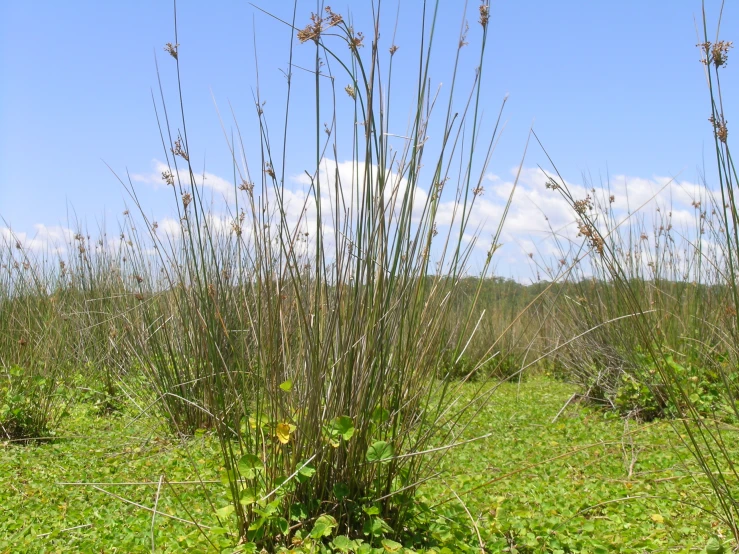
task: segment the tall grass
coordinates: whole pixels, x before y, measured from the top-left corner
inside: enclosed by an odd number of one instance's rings
[[[132,255],[144,332],[129,334],[125,343],[149,378],[174,429],[186,435],[206,426],[217,432],[231,503],[218,509],[221,517],[235,516],[242,539],[267,543],[337,528],[351,535],[367,530],[380,536],[408,519],[416,487],[430,476],[462,430],[458,422],[465,408],[448,411],[460,392],[442,365],[459,363],[475,328],[480,279],[472,290],[460,286],[478,238],[466,228],[497,138],[497,122],[486,142],[481,142],[482,76],[490,5],[482,1],[474,38],[462,27],[446,108],[431,90],[432,48],[439,3],[417,15],[424,33],[418,53],[417,87],[410,106],[398,107],[393,80],[394,43],[381,48],[379,11],[373,14],[373,29],[366,38],[330,7],[312,17],[290,46],[314,50],[314,135],[302,144],[314,150],[314,167],[306,172],[310,185],[296,216],[294,194],[285,186],[290,157],[287,144],[295,94],[290,77],[279,143],[274,145],[258,87],[255,96],[261,151],[256,161],[248,157],[238,125],[235,140],[226,135],[233,162],[235,201],[227,215],[216,214],[197,181],[179,77],[186,61],[180,56],[176,23],[174,41],[166,47],[177,69],[179,105],[157,107],[168,167],[162,179],[171,186],[181,227],[175,234],[163,235],[145,216],[132,185],[126,183],[156,246],[155,256],[140,247]],[[467,40],[478,45],[479,66],[470,89],[459,102],[456,79],[460,53]],[[410,123],[400,142],[392,133],[390,111],[408,109]],[[448,312],[461,293],[472,294],[453,323]],[[348,96],[354,108],[348,121],[335,106]],[[350,170],[333,158],[351,144]],[[485,261],[481,276],[488,273],[500,227]],[[454,199],[454,208],[439,219],[443,203]],[[433,124],[441,138],[432,141],[426,133]]]
[[[59,379],[64,371],[64,355],[56,350],[64,334],[64,322],[59,321],[54,304],[45,301],[54,283],[49,281],[43,273],[38,271],[34,254],[24,249],[22,244],[11,236],[6,236],[0,246],[0,368],[3,372],[0,384],[0,432],[5,440],[27,439],[45,436],[61,414],[62,404],[57,394]]]
[[[70,232],[58,243],[39,248],[8,232],[0,245],[0,367],[3,371],[1,424],[6,439],[49,438],[74,390],[80,388],[104,411],[115,409],[122,394],[132,398],[140,394],[129,378],[135,373],[131,361],[119,346],[120,339],[133,331],[136,304],[131,287],[125,284],[127,246],[124,240],[116,241],[109,238],[103,229],[95,240],[81,230],[75,233]]]
[[[720,78],[731,44],[718,38],[709,40],[707,16],[704,7],[701,51],[709,92],[718,184],[713,188],[704,183],[704,197],[694,199],[695,221],[694,229],[674,230],[668,213],[656,212],[650,228],[635,216],[618,222],[609,206],[609,189],[585,198],[574,198],[563,180],[554,175],[549,186],[563,193],[578,217],[583,248],[569,253],[571,257],[591,263],[573,267],[574,277],[566,292],[560,320],[568,325],[591,330],[566,355],[586,393],[647,417],[666,413],[675,417],[675,422],[698,467],[710,483],[711,511],[722,523],[721,528],[739,542],[739,478],[735,437],[739,414],[737,407],[739,361],[737,335],[739,293],[736,276],[739,251],[739,212],[735,201],[736,169],[730,153]]]

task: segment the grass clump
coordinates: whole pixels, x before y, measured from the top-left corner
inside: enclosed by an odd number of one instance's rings
[[[174,430],[187,436],[208,427],[217,434],[230,501],[216,511],[224,523],[235,518],[241,542],[269,547],[301,540],[318,543],[335,532],[351,538],[370,535],[372,545],[401,536],[418,486],[433,473],[462,428],[448,410],[460,397],[452,376],[437,380],[445,355],[459,362],[476,324],[473,318],[480,284],[457,322],[450,322],[447,311],[461,293],[469,256],[477,238],[467,241],[467,227],[496,138],[497,123],[488,142],[480,143],[481,82],[488,18],[481,17],[478,41],[480,65],[465,103],[457,107],[455,67],[446,110],[436,117],[438,99],[431,96],[432,42],[438,5],[418,14],[426,29],[419,55],[417,88],[409,106],[410,124],[399,147],[391,145],[390,110],[398,110],[392,85],[394,47],[380,55],[380,16],[375,14],[373,34],[366,38],[329,7],[296,35],[301,48],[313,48],[316,80],[313,92],[316,120],[313,169],[306,172],[309,184],[297,217],[292,219],[285,182],[288,143],[272,144],[259,90],[256,94],[258,129],[262,147],[255,172],[239,139],[227,139],[234,163],[234,215],[217,216],[197,184],[182,102],[179,107],[180,130],[175,131],[165,104],[160,109],[168,168],[162,177],[172,188],[180,225],[177,236],[164,238],[150,221],[144,221],[157,252],[152,260],[141,247],[134,253],[140,314],[146,331],[128,336],[126,344],[150,380]],[[336,81],[349,80],[345,93],[353,109],[338,111]],[[451,221],[438,221],[443,196],[455,200]],[[180,73],[186,60],[172,43],[166,49]],[[430,125],[440,125],[442,140],[431,141],[427,134]],[[351,159],[343,165],[327,156],[348,151]],[[482,274],[488,271],[498,236],[494,237]],[[288,78],[288,114],[293,92]],[[458,49],[466,45],[464,25]],[[327,116],[333,123],[325,129],[321,122]]]

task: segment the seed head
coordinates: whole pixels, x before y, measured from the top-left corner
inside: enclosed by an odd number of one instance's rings
[[[317,43],[324,29],[333,27],[341,23],[343,20],[342,16],[333,12],[328,5],[325,9],[327,15],[323,18],[318,14],[312,13],[310,17],[311,21],[308,25],[297,33],[297,37],[302,44],[310,40],[312,40]]]
[[[349,46],[350,50],[356,52],[358,48],[362,47],[364,38],[363,33],[359,32],[355,35],[352,28],[348,31],[350,32],[349,39]]]
[[[546,184],[545,183],[545,188],[553,190],[557,190],[561,187],[560,186],[553,178],[549,178]]]
[[[165,44],[164,50],[168,53],[176,60],[178,59],[178,48],[179,44],[173,44],[169,42]]]
[[[697,47],[702,50],[702,57],[700,61],[705,65],[713,64],[716,68],[725,67],[727,63],[728,52],[733,46],[733,42],[729,41],[718,41],[715,43],[707,42],[697,44]]]
[[[389,49],[389,52],[392,57],[397,51],[399,47],[398,46],[393,44]]]
[[[480,17],[479,22],[483,28],[486,28],[489,21],[489,12],[490,8],[489,4],[489,0],[481,0],[481,4],[479,8]]]
[[[251,194],[253,193],[254,185],[254,184],[243,179],[242,180],[242,181],[238,188],[241,190]]]
[[[727,121],[722,117],[718,122],[712,115],[709,120],[713,126],[715,134],[718,140],[723,143],[726,143],[728,135]]]
[[[727,62],[728,51],[733,47],[733,43],[730,41],[719,41],[712,45],[711,49],[712,61],[715,67],[717,68],[726,66]]]
[[[463,47],[467,45],[468,45],[467,39],[467,35],[469,30],[469,24],[465,22],[465,29],[460,38],[458,47],[461,49]]]
[[[192,197],[190,193],[186,193],[182,195],[183,208],[186,209],[191,202],[192,201]]]
[[[354,99],[356,99],[356,92],[353,86],[351,85],[347,85],[345,88],[345,90],[350,97]]]
[[[595,249],[602,256],[604,252],[604,240],[591,224],[582,220],[578,222],[578,236],[585,236],[591,247]]]
[[[189,156],[185,149],[183,148],[182,143],[182,139],[181,137],[176,140],[175,139],[174,148],[171,148],[172,153],[181,157],[185,160],[189,162]]]
[[[331,10],[330,6],[325,6],[324,11],[328,14],[324,20],[327,22],[329,27],[333,27],[339,24],[343,21],[343,17],[339,14],[335,13]]]
[[[579,200],[574,202],[573,207],[578,215],[584,215],[588,209],[592,209],[592,201],[590,195],[587,195],[585,199]]]
[[[164,180],[167,185],[174,186],[174,177],[171,171],[169,170],[165,170],[167,171],[162,172],[162,179]]]

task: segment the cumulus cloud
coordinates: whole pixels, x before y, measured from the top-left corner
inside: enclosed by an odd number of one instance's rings
[[[0,227],[0,239],[2,242],[12,246],[18,246],[38,253],[46,251],[59,252],[65,249],[66,245],[73,239],[75,234],[71,229],[61,226],[49,226],[39,223],[33,226],[33,232],[17,231],[7,227]]]
[[[233,202],[234,194],[234,187],[233,183],[219,176],[209,172],[201,172],[193,174],[195,185],[206,188],[211,190],[218,199],[224,199],[228,202]],[[131,180],[134,182],[148,184],[158,188],[168,186],[163,175],[170,172],[170,168],[163,162],[156,159],[152,161],[153,169],[153,173],[139,173],[131,174]],[[180,167],[177,171],[173,167],[171,172],[175,181],[180,183],[184,186],[189,186],[191,183],[191,178],[186,168]]]
[[[413,196],[412,218],[417,225],[431,192],[422,185],[409,190],[409,183],[404,175],[395,171],[386,171],[386,183],[382,198],[364,198],[365,190],[363,179],[368,175],[376,179],[378,168],[351,161],[324,159],[315,175],[298,174],[289,179],[284,188],[279,191],[270,186],[261,191],[258,186],[253,193],[259,221],[254,223],[248,213],[240,225],[247,240],[255,225],[266,225],[275,230],[282,223],[292,235],[300,239],[294,243],[297,252],[307,254],[314,250],[319,208],[322,214],[321,229],[325,247],[330,250],[349,233],[361,206],[370,201],[388,217],[393,225],[405,194]],[[583,237],[578,237],[577,219],[568,201],[557,191],[547,186],[550,176],[540,168],[512,168],[507,177],[488,173],[482,180],[483,193],[475,198],[462,244],[471,246],[478,262],[483,259],[500,224],[517,175],[516,191],[499,240],[504,246],[496,255],[498,270],[504,274],[525,279],[531,273],[532,253],[538,258],[556,258],[583,244]],[[659,176],[649,178],[615,175],[604,185],[593,186],[587,182],[565,182],[566,186],[575,201],[590,198],[610,207],[615,223],[625,227],[636,221],[645,226],[654,225],[661,217],[676,227],[694,228],[700,211],[696,206],[710,204],[710,191],[696,183]],[[210,189],[225,201],[222,211],[212,213],[208,221],[213,229],[228,233],[240,217],[234,210],[236,199],[232,183],[213,173],[196,175],[196,184]],[[72,241],[75,233],[71,229],[38,224],[31,233],[15,232],[0,227],[0,237],[6,241],[17,241],[27,248],[41,250],[50,246],[58,248]],[[461,209],[453,183],[449,183],[439,202],[436,223],[440,234],[459,224]],[[181,236],[181,221],[160,213],[157,232],[160,238]],[[161,174],[169,168],[155,159],[153,173],[132,175],[133,181],[166,187]],[[315,185],[320,180],[321,196],[317,203]],[[245,198],[239,204],[245,207],[247,191],[236,191]],[[181,173],[178,177],[189,182],[189,177]]]

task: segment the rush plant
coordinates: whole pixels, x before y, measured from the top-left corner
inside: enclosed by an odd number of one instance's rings
[[[174,429],[188,435],[201,428],[212,428],[220,440],[224,481],[231,503],[216,507],[224,522],[234,517],[242,541],[266,544],[287,541],[319,541],[336,533],[369,537],[373,542],[401,532],[401,524],[408,521],[416,486],[431,476],[464,427],[459,419],[480,397],[455,405],[461,390],[441,365],[460,362],[476,326],[476,299],[499,239],[500,225],[487,250],[479,282],[459,321],[449,322],[449,306],[456,305],[478,237],[467,227],[498,135],[498,120],[484,128],[481,121],[482,81],[490,8],[486,0],[476,10],[477,26],[469,41],[478,44],[478,67],[461,102],[457,90],[458,63],[469,38],[463,19],[450,86],[444,95],[430,89],[438,2],[417,14],[424,33],[418,47],[416,88],[407,106],[398,106],[405,92],[392,86],[397,44],[380,42],[381,15],[377,11],[367,38],[342,15],[327,7],[296,33],[290,47],[313,50],[313,89],[299,91],[315,113],[315,128],[299,146],[313,150],[313,168],[305,172],[307,192],[300,196],[285,185],[290,170],[290,118],[297,96],[288,73],[287,102],[280,117],[282,143],[275,145],[259,88],[254,89],[261,154],[250,161],[237,123],[235,137],[225,133],[233,161],[233,197],[226,213],[217,213],[207,199],[193,166],[179,75],[185,68],[177,34],[165,48],[178,74],[178,129],[165,103],[158,110],[168,167],[161,177],[172,189],[180,227],[166,236],[140,213],[156,247],[155,257],[138,248],[135,265],[144,268],[136,285],[146,332],[130,334],[126,342],[149,378]],[[408,129],[398,138],[390,108],[409,112]],[[131,183],[124,183],[141,209]]]

